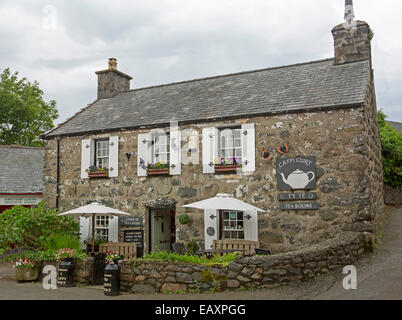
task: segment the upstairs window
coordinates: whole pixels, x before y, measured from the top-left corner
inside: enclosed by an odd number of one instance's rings
[[[224,159],[225,163],[229,163],[232,164],[234,159],[236,164],[242,164],[242,151],[241,132],[241,128],[224,128],[219,130],[219,154],[218,156],[221,160]]]
[[[160,163],[163,164],[169,164],[170,160],[170,136],[167,134],[157,134],[152,137],[152,144],[153,148],[152,153],[152,164]]]
[[[96,154],[95,161],[95,167],[100,168],[104,169],[109,168],[109,140],[97,140],[96,143],[95,156]]]

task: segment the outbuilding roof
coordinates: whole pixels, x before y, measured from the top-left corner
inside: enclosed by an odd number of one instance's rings
[[[319,108],[329,108],[363,104],[369,80],[370,65],[368,60],[341,65],[334,65],[334,58],[306,63],[237,73],[132,90],[121,93],[112,98],[98,100],[56,128],[44,135],[45,139],[60,135],[68,135],[86,133],[97,131],[109,131],[146,126],[156,126],[168,124],[172,121],[187,122],[199,122],[216,119],[239,117],[247,117],[255,115],[282,113]]]
[[[27,194],[34,193],[43,193],[43,182],[44,150],[43,148],[39,148],[15,146],[0,146],[0,193],[6,193],[10,194],[15,193]]]
[[[402,123],[393,121],[387,121],[390,125],[394,127],[398,132],[402,132]]]

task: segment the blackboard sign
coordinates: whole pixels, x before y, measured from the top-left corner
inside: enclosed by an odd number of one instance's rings
[[[125,227],[142,227],[143,225],[143,220],[141,216],[132,216],[128,217],[120,217],[120,226]]]
[[[135,243],[136,243],[138,249],[143,247],[143,230],[127,230],[125,231],[124,232],[124,242]]]
[[[281,158],[277,159],[276,164],[276,172],[277,184],[278,190],[300,190],[302,189],[307,190],[316,189],[315,156],[310,156],[304,157],[300,156],[295,158],[286,158],[288,159]]]

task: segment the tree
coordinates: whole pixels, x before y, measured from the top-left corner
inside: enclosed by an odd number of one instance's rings
[[[53,100],[46,102],[43,97],[43,91],[39,88],[39,84],[36,80],[32,83],[25,78],[18,79],[18,72],[12,74],[7,67],[0,75],[0,144],[10,145],[11,144],[17,144],[25,146],[42,146],[43,142],[40,139],[40,135],[54,127],[53,120],[57,119],[58,113],[56,106],[56,102]]]
[[[387,117],[381,109],[378,113],[378,119],[380,135],[382,147],[382,157],[383,167],[384,181],[385,183],[395,187],[402,187],[402,134],[396,130],[387,122],[385,120]]]

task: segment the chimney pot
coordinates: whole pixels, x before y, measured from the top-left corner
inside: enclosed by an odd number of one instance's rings
[[[109,70],[117,70],[117,59],[115,58],[109,58],[108,67]]]

